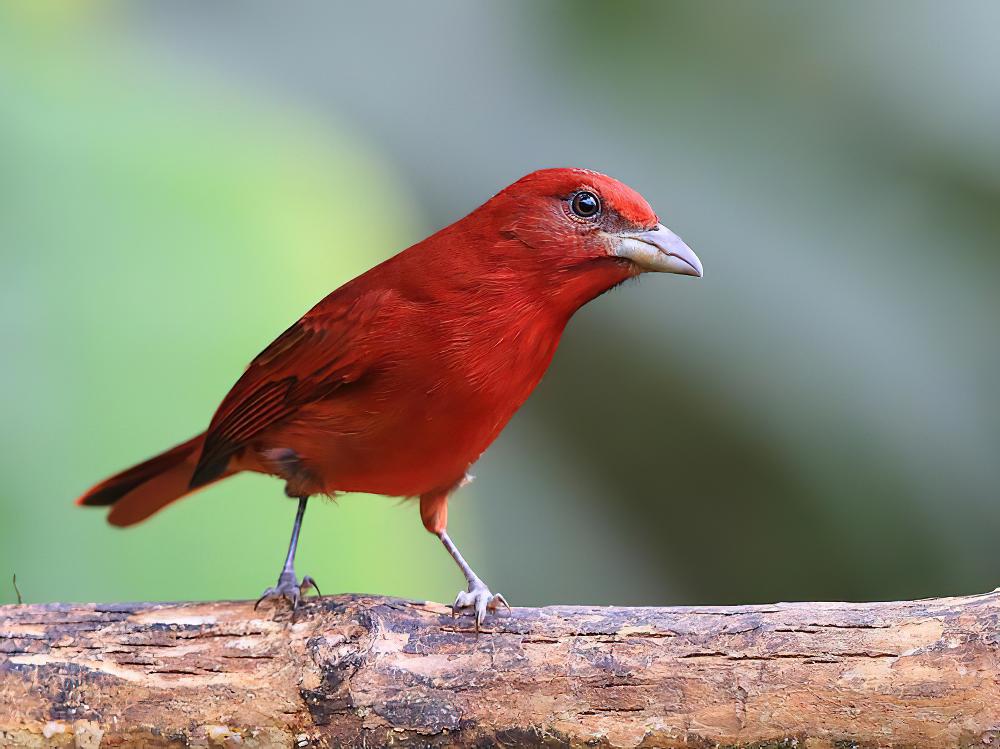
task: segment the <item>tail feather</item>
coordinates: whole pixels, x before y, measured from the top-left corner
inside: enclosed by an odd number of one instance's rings
[[[113,506],[108,518],[110,523],[119,526],[131,525],[145,519],[166,505],[192,492],[189,485],[199,457],[204,439],[203,433],[150,459],[117,474],[97,484],[76,500],[77,505],[94,506]]]

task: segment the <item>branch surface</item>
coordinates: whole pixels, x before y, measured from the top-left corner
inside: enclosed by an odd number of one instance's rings
[[[453,620],[445,606],[369,596],[340,596],[309,600],[292,620],[285,609],[254,610],[248,602],[24,605],[0,607],[0,747],[216,746],[247,747],[420,746],[811,747],[983,747],[1000,745],[1000,591],[985,595],[888,603],[809,603],[730,607],[623,608],[569,607],[518,609],[490,621],[493,631],[476,637],[467,618]]]

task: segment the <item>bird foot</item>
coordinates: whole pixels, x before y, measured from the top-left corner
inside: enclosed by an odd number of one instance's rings
[[[510,612],[510,606],[502,594],[493,594],[484,583],[478,581],[470,585],[469,590],[459,592],[452,607],[452,617],[456,616],[462,609],[472,609],[475,614],[475,628],[477,633],[481,630],[481,626],[488,612],[495,612],[501,604]]]
[[[256,610],[262,601],[273,599],[285,599],[290,603],[293,613],[307,591],[311,588],[315,590],[318,595],[322,595],[315,581],[309,576],[304,576],[301,582],[298,581],[293,571],[283,571],[279,578],[278,583],[274,586],[267,588],[255,604],[254,609]]]

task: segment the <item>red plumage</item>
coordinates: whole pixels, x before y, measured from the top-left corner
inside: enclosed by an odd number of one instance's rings
[[[701,275],[694,253],[676,268],[651,267],[635,237],[652,235],[659,228],[657,216],[639,194],[611,178],[584,170],[553,169],[533,173],[507,188],[467,216],[333,291],[257,356],[220,405],[205,434],[95,486],[78,501],[85,505],[115,503],[108,520],[121,526],[137,522],[193,489],[245,469],[282,477],[289,496],[359,492],[422,498],[422,516],[429,531],[444,533],[446,498],[543,377],[570,316],[583,304],[642,270],[664,270]],[[600,208],[596,216],[576,215],[581,194],[595,196]],[[658,252],[676,265],[679,255],[661,248]]]

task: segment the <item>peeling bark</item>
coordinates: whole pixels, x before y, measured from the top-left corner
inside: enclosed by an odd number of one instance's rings
[[[376,597],[342,596],[309,600],[292,620],[285,609],[254,612],[249,602],[0,606],[0,747],[222,746],[255,747],[401,746],[894,747],[985,747],[1000,741],[1000,592],[980,596],[873,604],[813,603],[734,607],[622,608],[572,607],[521,609],[492,620],[493,631],[476,637],[466,619],[453,620],[444,606]]]

